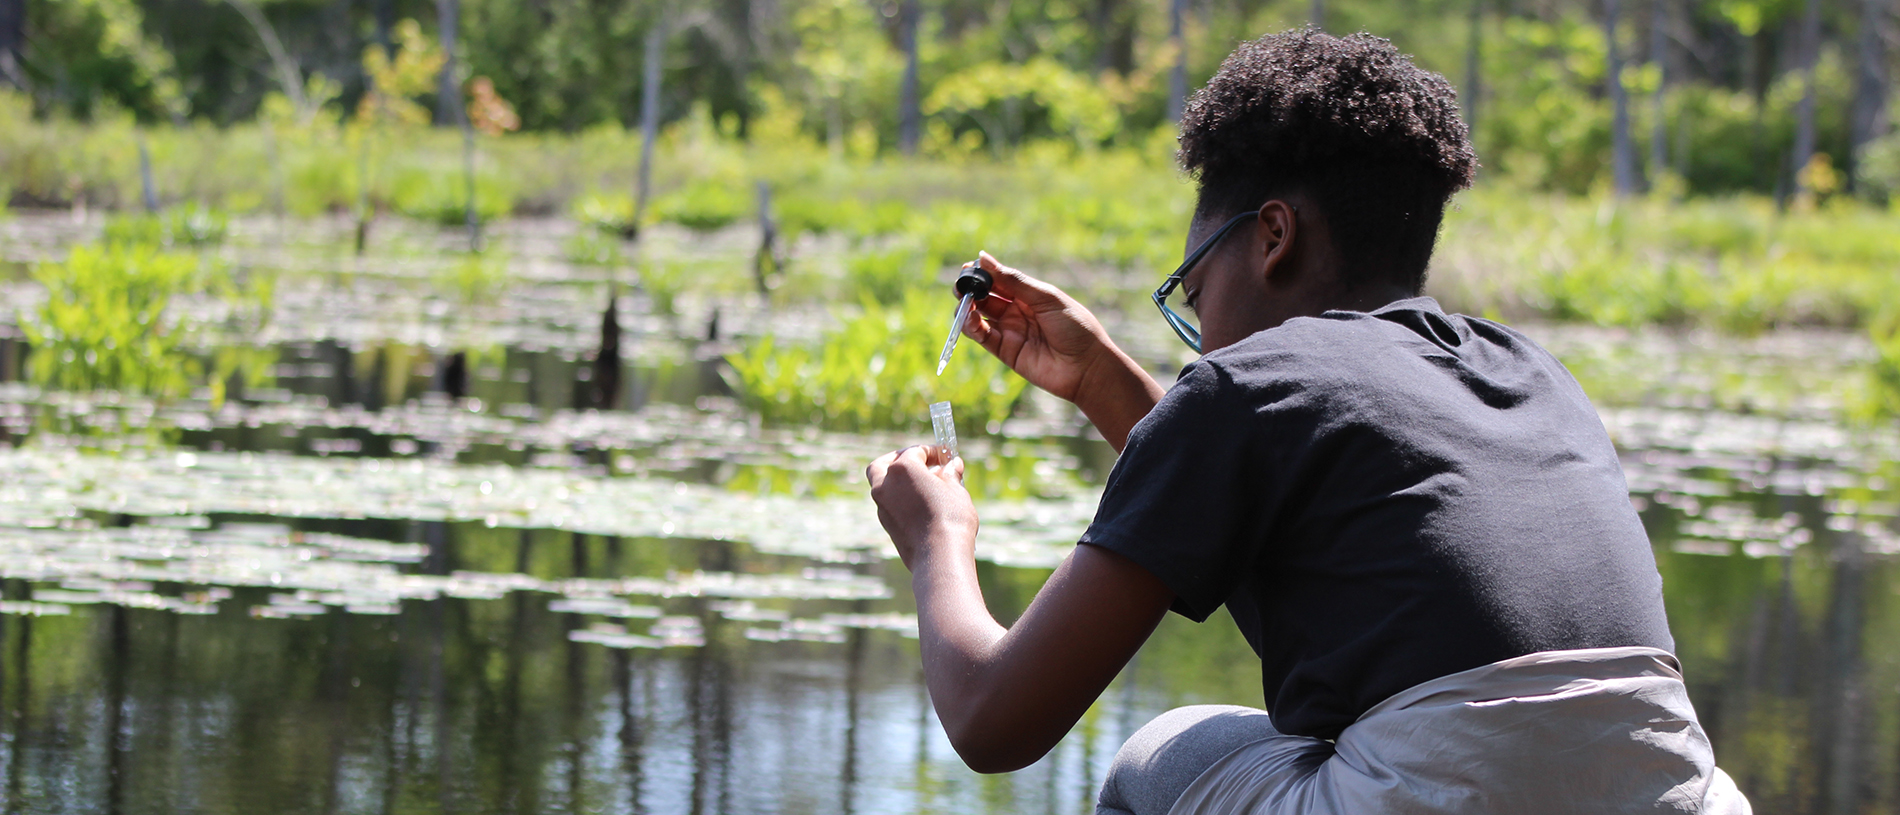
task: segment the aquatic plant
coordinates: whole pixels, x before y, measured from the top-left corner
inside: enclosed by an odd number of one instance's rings
[[[176,297],[206,292],[257,313],[270,300],[269,288],[261,280],[242,290],[221,270],[194,256],[165,251],[149,243],[76,246],[64,261],[38,264],[31,276],[46,288],[47,296],[38,308],[19,314],[19,323],[33,349],[28,365],[32,379],[43,385],[66,390],[118,390],[164,397],[180,396],[204,378],[214,403],[222,401],[226,381],[236,372],[253,379],[271,361],[241,348],[228,348],[213,355],[210,371],[190,349],[194,333],[201,327],[170,311]]]
[[[577,197],[570,207],[570,214],[576,221],[600,231],[617,235],[629,235],[635,232],[638,225],[635,221],[636,203],[632,196],[623,194],[617,195],[596,192]]]
[[[437,268],[432,280],[435,288],[456,293],[464,303],[471,304],[491,302],[497,298],[505,288],[509,279],[506,258],[493,256],[471,254]]]
[[[686,263],[671,261],[655,261],[649,260],[641,266],[639,274],[639,287],[648,297],[655,313],[670,316],[677,316],[677,301],[684,288],[689,275]]]
[[[433,170],[412,168],[397,174],[391,185],[389,204],[397,213],[445,226],[463,226],[467,217],[467,181],[460,170]],[[475,185],[475,207],[477,220],[485,223],[506,215],[514,209],[514,196],[507,184],[491,173],[477,173]]]
[[[619,236],[606,230],[581,229],[575,232],[565,240],[563,247],[563,256],[572,263],[585,265],[616,266],[623,264],[626,259]]]
[[[947,400],[955,406],[959,432],[971,435],[992,431],[1010,414],[1027,383],[970,341],[960,344],[955,358],[940,378],[934,372],[954,303],[946,293],[919,290],[907,293],[899,303],[887,306],[868,299],[859,314],[843,319],[815,345],[781,345],[771,336],[759,338],[742,351],[726,357],[746,405],[771,424],[819,426],[838,430],[915,429],[927,425],[927,404]]]
[[[909,292],[936,283],[934,277],[930,276],[931,267],[924,263],[920,252],[910,246],[901,246],[857,255],[846,261],[847,283],[851,299],[861,301],[867,299],[888,306],[900,303]]]
[[[228,232],[229,216],[222,211],[201,205],[193,205],[156,214],[139,213],[118,215],[108,220],[103,229],[102,239],[108,243],[147,244],[165,247],[183,247],[200,248],[222,244]]]
[[[660,198],[656,205],[659,219],[699,231],[712,231],[728,226],[749,215],[755,204],[753,197],[743,185],[729,180],[708,179],[691,183],[681,189]]]

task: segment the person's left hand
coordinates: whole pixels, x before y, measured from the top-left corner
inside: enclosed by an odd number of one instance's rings
[[[939,557],[973,559],[978,519],[972,499],[963,486],[964,464],[960,457],[943,463],[939,447],[912,446],[875,459],[865,470],[880,519],[907,568],[915,572],[923,561]]]

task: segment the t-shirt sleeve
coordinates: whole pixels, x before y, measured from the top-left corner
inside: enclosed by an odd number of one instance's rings
[[[1259,550],[1266,512],[1262,465],[1253,455],[1254,415],[1227,372],[1202,360],[1189,366],[1152,412],[1136,425],[1110,475],[1094,520],[1079,542],[1113,551],[1135,561],[1174,591],[1173,610],[1196,621],[1203,621],[1228,599]]]

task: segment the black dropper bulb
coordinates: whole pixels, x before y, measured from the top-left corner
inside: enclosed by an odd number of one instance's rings
[[[974,300],[984,300],[990,293],[993,283],[993,279],[990,273],[982,268],[979,262],[973,262],[962,270],[954,285],[957,296],[972,295]]]

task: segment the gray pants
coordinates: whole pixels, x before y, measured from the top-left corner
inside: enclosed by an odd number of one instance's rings
[[[1166,815],[1182,792],[1212,764],[1242,746],[1281,735],[1272,725],[1265,710],[1229,705],[1200,705],[1173,709],[1155,718],[1130,737],[1113,758],[1097,803],[1096,815]]]

